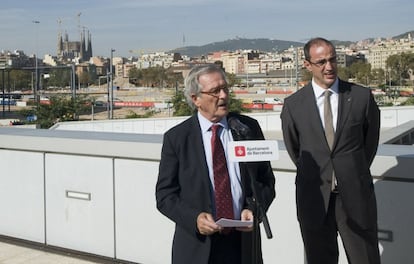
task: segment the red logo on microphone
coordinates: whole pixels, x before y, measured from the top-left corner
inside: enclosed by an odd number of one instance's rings
[[[238,157],[242,157],[246,156],[246,153],[245,146],[235,146],[235,156]]]

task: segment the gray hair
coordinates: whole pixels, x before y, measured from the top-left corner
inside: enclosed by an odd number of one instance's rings
[[[186,99],[189,106],[194,110],[196,107],[193,102],[192,97],[194,95],[198,96],[200,93],[203,87],[200,85],[199,81],[199,77],[203,75],[217,72],[221,74],[223,78],[227,82],[225,73],[221,67],[219,65],[215,64],[202,64],[204,65],[199,65],[192,68],[185,80],[185,84],[184,95]]]

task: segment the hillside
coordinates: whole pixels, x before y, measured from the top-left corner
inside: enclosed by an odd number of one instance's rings
[[[212,43],[201,46],[190,46],[179,48],[169,51],[170,52],[175,52],[192,57],[196,57],[204,55],[216,51],[232,51],[242,49],[251,49],[263,51],[280,51],[285,50],[292,46],[295,47],[300,47],[304,45],[304,43],[291,41],[277,40],[266,39],[262,38],[258,39],[251,39],[237,38],[235,39],[231,39],[219,42]]]
[[[391,37],[394,39],[408,38],[409,33],[411,36],[411,38],[414,38],[414,30],[412,31],[411,31],[401,34],[397,36]]]
[[[199,57],[215,51],[224,51],[247,50],[251,49],[256,50],[265,51],[263,52],[282,51],[287,49],[290,47],[303,47],[304,43],[300,42],[280,40],[261,38],[256,39],[238,38],[217,42],[215,42],[200,46],[189,46],[183,47],[168,51],[170,53],[178,53],[192,57]],[[414,31],[410,31],[405,33],[392,37],[394,39],[407,38],[408,34],[411,34],[411,37],[414,37]],[[348,46],[354,42],[350,41],[330,40],[336,45],[341,45]],[[369,40],[374,40],[374,38],[366,38]]]

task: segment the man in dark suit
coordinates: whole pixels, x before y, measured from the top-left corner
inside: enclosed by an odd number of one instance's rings
[[[245,140],[236,129],[229,126],[230,120],[234,120],[249,130],[249,139],[265,139],[257,121],[249,117],[237,114],[229,113],[229,91],[223,70],[215,64],[194,67],[186,79],[185,97],[190,106],[197,109],[197,113],[165,133],[164,137],[156,191],[157,209],[176,223],[172,252],[172,263],[179,264],[229,264],[252,263],[251,259],[243,256],[252,238],[252,226],[236,229],[223,228],[215,224],[219,214],[217,205],[223,201],[217,201],[217,195],[212,154],[213,150],[211,142],[213,125],[221,126],[219,135],[225,151],[227,142],[234,140]],[[268,209],[275,196],[275,181],[270,162],[258,162],[241,164],[226,161],[231,188],[230,201],[232,205],[231,210],[235,220],[253,220],[254,205],[250,202],[253,196],[249,177],[254,177],[258,187],[260,197],[255,197],[260,200],[264,210]],[[259,260],[255,260],[254,264],[262,262],[260,253]],[[245,173],[248,169],[249,175]]]
[[[335,48],[332,43],[322,38],[310,39],[304,48],[305,59],[304,65],[313,75],[312,82],[285,99],[281,117],[284,140],[288,153],[297,167],[296,186],[296,195],[297,215],[300,226],[308,264],[331,264],[338,262],[338,254],[337,233],[339,232],[350,264],[375,264],[380,263],[377,232],[377,215],[376,200],[370,167],[377,150],[380,124],[380,113],[372,95],[370,89],[340,80],[337,76],[337,61]]]

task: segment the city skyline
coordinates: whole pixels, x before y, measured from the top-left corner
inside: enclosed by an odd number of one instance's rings
[[[414,7],[414,2],[407,0],[377,0],[337,2],[330,0],[319,0],[303,3],[297,0],[280,3],[270,0],[258,0],[253,3],[246,0],[230,0],[226,1],[206,0],[125,0],[121,1],[97,0],[88,1],[74,0],[69,2],[48,0],[40,1],[24,0],[4,3],[0,12],[0,50],[23,50],[27,55],[36,54],[41,57],[46,54],[56,55],[58,32],[68,33],[70,41],[80,41],[79,30],[89,30],[92,36],[93,56],[110,56],[110,50],[115,49],[114,56],[135,56],[142,52],[166,51],[185,46],[198,46],[239,37],[244,38],[264,38],[303,42],[312,37],[320,36],[333,40],[343,40],[356,41],[368,38],[387,38],[413,30],[414,26],[412,22],[411,13]]]

